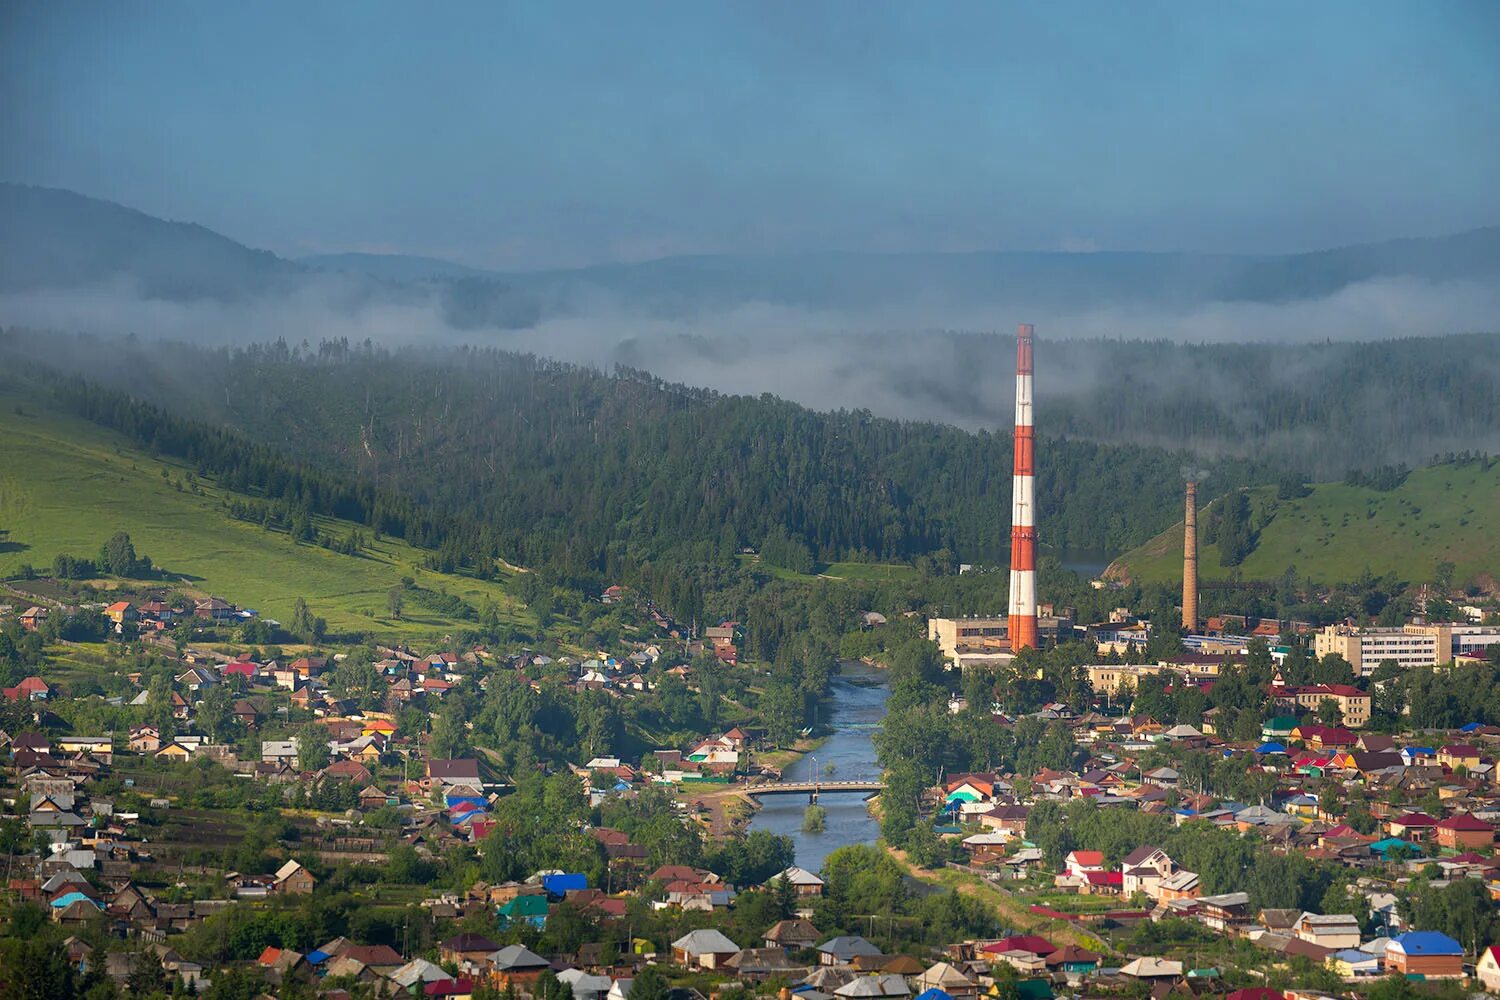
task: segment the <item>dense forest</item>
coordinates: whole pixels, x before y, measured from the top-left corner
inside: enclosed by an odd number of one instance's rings
[[[505,352],[472,349],[391,351],[336,341],[309,348],[275,344],[212,351],[132,341],[80,342],[52,356],[114,390],[71,381],[58,398],[96,422],[125,432],[143,446],[192,459],[236,489],[303,496],[311,505],[439,549],[455,569],[487,555],[574,575],[667,556],[719,562],[743,548],[810,553],[815,561],[936,558],[947,564],[1003,562],[1010,530],[1011,436],[872,417],[867,411],[820,413],[771,397],[736,397],[671,385],[631,369],[609,374]],[[1198,459],[1161,449],[1044,437],[1039,449],[1038,500],[1046,549],[1118,550],[1149,538],[1179,516],[1182,468]],[[1224,491],[1244,483],[1274,481],[1273,471],[1241,460],[1211,462],[1205,482]],[[5,343],[18,367],[29,353],[14,334]],[[297,472],[279,472],[266,464],[291,460]]]
[[[1035,344],[1038,429],[1069,438],[1190,450],[1205,455],[1236,455],[1271,462],[1321,481],[1338,480],[1351,469],[1427,464],[1432,456],[1453,451],[1500,451],[1500,334],[1484,333],[1368,341],[1278,343],[1282,332],[1268,326],[1263,343],[1187,343],[1166,339],[1064,339],[1065,331],[1043,326]],[[1010,334],[940,331],[845,335],[805,344],[762,343],[752,337],[702,336],[661,344],[638,343],[620,354],[638,365],[731,387],[767,387],[815,405],[820,388],[824,398],[863,398],[877,414],[921,417],[975,429],[1005,430],[1011,423],[1014,340]],[[800,370],[795,378],[777,373],[774,350],[786,351]],[[859,393],[839,391],[842,383],[857,385]]]

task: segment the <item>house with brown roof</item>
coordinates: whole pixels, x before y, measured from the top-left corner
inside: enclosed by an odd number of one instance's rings
[[[462,785],[478,787],[482,784],[478,761],[474,759],[431,759],[426,762],[425,774],[422,784],[424,791],[429,791]]]
[[[308,870],[295,860],[288,860],[275,874],[273,883],[274,891],[291,894],[308,894],[312,892],[315,884],[314,878]],[[397,965],[401,964],[398,960]]]
[[[1479,750],[1472,745],[1464,744],[1449,744],[1439,748],[1437,752],[1438,763],[1443,767],[1455,770],[1460,767],[1471,769],[1477,766],[1481,762],[1482,756]]]
[[[764,942],[767,947],[778,947],[788,951],[797,951],[815,946],[821,934],[810,921],[799,918],[778,921],[764,933]]]

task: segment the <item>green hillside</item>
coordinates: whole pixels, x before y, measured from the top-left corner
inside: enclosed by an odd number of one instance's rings
[[[1388,492],[1340,483],[1318,484],[1306,498],[1278,501],[1274,487],[1251,490],[1252,523],[1261,526],[1256,547],[1238,568],[1241,579],[1274,579],[1292,565],[1300,574],[1326,583],[1356,579],[1365,569],[1414,581],[1431,581],[1438,563],[1448,561],[1455,565],[1455,581],[1465,582],[1485,574],[1500,578],[1500,463],[1445,464],[1411,472],[1402,485]],[[1108,570],[1110,576],[1146,581],[1182,580],[1183,527],[1180,522],[1147,543],[1121,556]],[[1225,579],[1230,575],[1215,546],[1203,543],[1204,516],[1200,514],[1200,579]]]
[[[299,596],[337,632],[376,630],[383,635],[423,636],[451,631],[459,622],[408,597],[400,620],[387,613],[387,594],[407,576],[429,591],[446,591],[478,609],[493,601],[509,621],[534,630],[533,617],[498,583],[436,573],[421,569],[423,553],[396,539],[368,540],[360,555],[343,555],[317,546],[293,542],[288,535],[231,519],[222,509],[226,494],[211,479],[197,479],[198,493],[173,486],[191,471],[126,447],[123,437],[39,404],[35,396],[19,397],[0,387],[0,531],[0,576],[13,576],[25,563],[44,570],[59,553],[92,557],[114,531],[128,531],[137,548],[171,576],[185,581],[176,588],[192,594],[214,594],[286,623]],[[354,525],[321,518],[317,526],[338,539],[348,536]]]

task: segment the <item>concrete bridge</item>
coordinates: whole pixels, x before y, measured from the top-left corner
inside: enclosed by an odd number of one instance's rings
[[[835,780],[822,780],[818,781],[779,781],[747,786],[744,790],[745,794],[752,797],[775,794],[806,794],[811,802],[816,803],[820,793],[840,793],[853,792],[866,793],[865,798],[871,798],[883,791],[883,783],[879,781]]]

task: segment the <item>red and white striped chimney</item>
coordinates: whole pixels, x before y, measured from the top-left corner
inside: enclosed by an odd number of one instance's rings
[[[1036,600],[1036,530],[1034,488],[1034,443],[1032,405],[1033,341],[1034,330],[1032,324],[1019,324],[1017,339],[1016,405],[1014,434],[1013,505],[1008,631],[1011,649],[1016,652],[1026,647],[1038,648]]]

